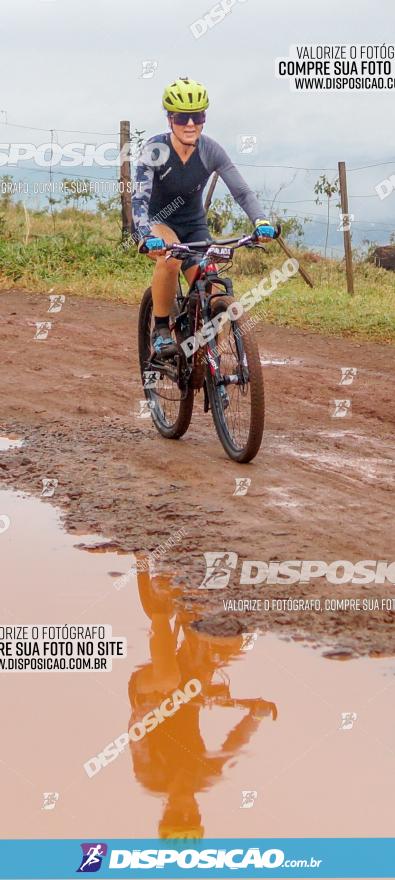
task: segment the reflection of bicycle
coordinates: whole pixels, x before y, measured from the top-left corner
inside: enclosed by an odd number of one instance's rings
[[[134,771],[137,779],[149,793],[166,797],[157,832],[161,838],[201,838],[204,834],[198,796],[212,787],[222,778],[225,769],[245,747],[258,729],[264,717],[277,718],[277,705],[262,698],[236,698],[232,696],[229,677],[224,667],[240,654],[243,639],[242,635],[224,636],[211,636],[191,628],[194,615],[185,609],[179,610],[175,602],[177,595],[163,575],[152,578],[148,572],[139,572],[138,577],[138,590],[143,609],[150,621],[150,661],[134,670],[129,683],[129,697],[132,710],[129,727],[162,704],[174,692],[180,693],[190,679],[198,679],[202,691],[187,703],[181,704],[177,711],[136,742],[131,739],[130,744]],[[215,751],[207,747],[204,732],[199,725],[202,708],[222,707],[242,710],[244,716],[235,722],[231,717],[231,728]]]
[[[145,396],[152,403],[151,418],[161,435],[170,439],[178,439],[187,431],[192,417],[195,391],[204,390],[204,412],[211,411],[218,436],[229,457],[241,463],[250,461],[259,452],[264,426],[264,389],[258,346],[245,314],[239,314],[241,310],[233,296],[232,281],[228,278],[221,278],[215,263],[230,263],[235,248],[256,246],[255,234],[238,239],[230,239],[220,242],[201,242],[165,245],[168,256],[182,261],[189,254],[198,254],[201,258],[195,279],[185,296],[180,285],[175,302],[171,331],[177,345],[177,354],[169,361],[157,360],[157,355],[151,353],[151,333],[153,321],[151,287],[145,291],[139,311],[139,356]],[[145,376],[154,372],[157,379],[147,387]]]

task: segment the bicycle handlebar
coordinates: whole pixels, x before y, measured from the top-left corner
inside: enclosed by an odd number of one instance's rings
[[[223,239],[219,241],[213,240],[208,240],[193,242],[186,244],[181,243],[165,244],[164,250],[169,253],[167,259],[171,256],[177,258],[176,253],[180,254],[180,259],[199,250],[204,254],[212,248],[225,248],[232,245],[232,250],[245,246],[253,245],[258,243],[254,232],[252,234],[238,238]],[[278,238],[281,234],[281,225],[277,224],[274,238]],[[212,254],[215,258],[215,253]]]

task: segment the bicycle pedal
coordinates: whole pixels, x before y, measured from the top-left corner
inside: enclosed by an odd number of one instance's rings
[[[164,372],[168,367],[175,366],[173,358],[166,359],[157,358],[157,355],[154,353],[151,357],[150,361],[150,365],[151,369]]]

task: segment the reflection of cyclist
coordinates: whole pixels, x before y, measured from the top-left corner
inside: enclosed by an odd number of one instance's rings
[[[137,233],[142,240],[141,248],[156,260],[152,283],[155,324],[152,341],[155,352],[161,357],[170,357],[176,351],[169,329],[169,315],[175,295],[180,262],[172,258],[165,261],[164,242],[181,241],[185,243],[210,239],[202,198],[203,190],[212,172],[217,172],[256,228],[257,238],[271,239],[275,232],[269,221],[258,219],[264,216],[262,208],[253,192],[248,186],[222,147],[212,139],[201,134],[209,101],[206,89],[202,84],[187,78],[181,78],[167,86],[162,99],[171,131],[151,138],[144,147],[136,169],[135,188],[132,201],[133,217]],[[188,282],[193,280],[198,257],[188,256],[181,265]]]
[[[164,578],[157,577],[151,582],[149,572],[138,574],[139,593],[144,610],[151,620],[150,649],[151,661],[133,673],[129,685],[129,695],[132,708],[130,726],[158,705],[177,688],[182,689],[190,679],[197,678],[203,686],[199,695],[181,706],[177,712],[137,742],[130,743],[135,774],[142,785],[153,794],[164,794],[167,798],[163,815],[159,825],[160,837],[202,837],[204,832],[196,797],[198,793],[206,790],[220,779],[224,766],[249,740],[258,727],[263,715],[277,716],[276,705],[261,699],[235,699],[231,697],[228,680],[225,675],[218,683],[213,682],[214,674],[240,652],[242,637],[214,637],[199,633],[188,626],[186,617],[176,616],[173,630],[170,619],[175,615],[173,598]],[[247,714],[233,727],[218,750],[214,752],[207,750],[199,725],[200,709],[209,704],[247,710]],[[181,628],[184,638],[178,647]]]

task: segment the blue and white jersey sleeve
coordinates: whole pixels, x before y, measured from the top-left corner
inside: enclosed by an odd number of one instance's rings
[[[133,220],[136,232],[139,238],[150,234],[151,230],[149,219],[149,208],[153,185],[155,168],[153,164],[147,164],[147,158],[151,151],[151,145],[154,146],[156,142],[163,139],[163,136],[156,136],[149,139],[142,147],[139,158],[137,162],[132,197],[132,212]]]

